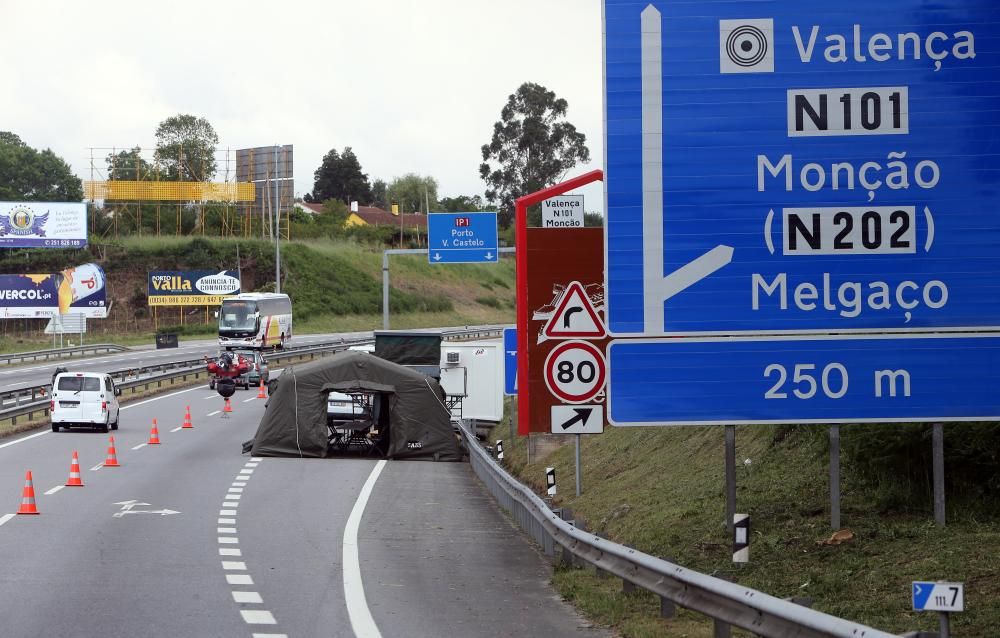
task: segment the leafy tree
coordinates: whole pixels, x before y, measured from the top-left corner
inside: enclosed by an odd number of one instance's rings
[[[0,200],[25,201],[80,201],[84,198],[81,180],[73,174],[68,164],[49,149],[38,151],[26,145],[16,134],[0,130]]]
[[[372,189],[366,174],[362,172],[360,162],[350,147],[346,147],[341,155],[335,148],[330,150],[324,157],[321,165],[314,173],[315,182],[312,193],[306,195],[305,199],[309,202],[324,202],[331,199],[339,200],[349,204],[351,201],[368,202],[372,200]]]
[[[427,204],[433,209],[437,206],[437,195],[438,183],[432,176],[421,176],[414,173],[408,173],[400,177],[395,178],[387,188],[392,201],[400,204],[400,212],[422,212],[427,213]]]
[[[162,167],[161,178],[168,181],[208,181],[216,174],[215,153],[218,137],[211,124],[204,118],[186,114],[178,114],[163,121],[158,125],[155,135],[157,139],[155,157],[157,164]]]
[[[155,177],[151,166],[141,156],[141,150],[138,146],[129,150],[123,150],[117,153],[109,153],[106,159],[107,165],[107,180],[130,180],[134,181],[151,180]]]
[[[372,184],[372,190],[371,205],[385,210],[389,210],[388,185],[383,179],[376,179]]]
[[[565,120],[568,104],[565,99],[557,98],[555,93],[538,84],[524,83],[509,98],[501,113],[501,119],[494,124],[491,142],[481,147],[483,162],[480,166],[480,176],[487,183],[486,199],[499,205],[499,219],[501,226],[509,226],[513,219],[515,198],[534,192],[557,182],[578,163],[590,161],[590,154],[586,144],[586,136]]]
[[[584,212],[584,223],[585,227],[603,227],[604,223],[604,217],[601,213],[588,212]]]
[[[484,210],[485,204],[481,196],[477,195],[471,196],[460,195],[453,197],[447,197],[440,200],[438,208],[439,212],[475,212]]]

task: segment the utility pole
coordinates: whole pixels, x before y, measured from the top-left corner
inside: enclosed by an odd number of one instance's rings
[[[275,200],[277,203],[274,216],[275,220],[275,259],[276,275],[275,292],[280,294],[281,282],[280,241],[280,201],[279,188],[280,180],[278,179],[278,146],[276,143],[274,151]]]

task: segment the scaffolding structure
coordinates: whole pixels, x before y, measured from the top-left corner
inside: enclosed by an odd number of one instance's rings
[[[195,165],[180,150],[177,157],[168,159],[175,168],[173,176],[168,172],[163,155],[152,148],[90,147],[90,180],[84,181],[85,199],[104,210],[103,223],[92,226],[92,231],[102,237],[149,233],[157,235],[216,235],[226,237],[248,237],[274,238],[274,211],[281,221],[280,236],[290,239],[290,214],[294,201],[291,176],[291,146],[277,148],[287,150],[280,172],[273,171],[260,178],[259,171],[239,176],[237,156],[246,151],[215,150],[216,173],[222,173],[223,181],[178,181],[179,167],[191,176],[205,176],[204,167]],[[276,198],[272,182],[279,185]],[[248,149],[252,161],[255,149]],[[147,219],[150,214],[154,218],[151,225]]]

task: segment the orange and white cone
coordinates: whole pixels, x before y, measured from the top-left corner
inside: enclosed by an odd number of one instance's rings
[[[120,467],[116,455],[114,436],[112,435],[109,441],[109,446],[107,452],[107,456],[106,460],[103,465],[105,467]]]
[[[158,445],[161,443],[159,437],[157,422],[157,418],[152,420],[152,425],[149,439],[147,443],[149,445]]]
[[[266,399],[267,397],[266,393],[265,392],[265,386],[263,380],[261,380],[258,394],[256,398],[259,399]]]
[[[77,450],[72,455],[71,465],[69,477],[65,486],[84,486],[82,480]]]
[[[182,425],[182,429],[193,429],[193,424],[191,418],[190,410],[190,406],[186,406],[185,416]]]
[[[21,506],[17,512],[18,515],[35,515],[39,514],[36,505],[31,471],[26,471],[25,484],[23,490]]]
[[[230,413],[233,411],[231,405],[231,404],[229,397],[225,398],[225,403],[223,411],[223,413]]]

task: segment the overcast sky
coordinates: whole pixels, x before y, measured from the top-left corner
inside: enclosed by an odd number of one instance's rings
[[[313,173],[327,150],[351,145],[372,181],[414,172],[435,176],[441,196],[482,193],[485,187],[478,175],[481,145],[487,143],[508,95],[525,81],[541,83],[569,102],[568,119],[586,135],[593,162],[569,175],[602,166],[601,0],[436,0],[216,1],[152,3],[94,0],[87,2],[0,0],[5,38],[1,69],[5,91],[0,106],[0,130],[11,130],[34,148],[48,147],[67,160],[81,179],[90,179],[89,147],[153,147],[156,124],[173,114],[184,113],[207,117],[220,137],[220,148],[294,144],[296,193],[301,196],[313,188]],[[587,210],[603,210],[600,187],[585,190]]]

